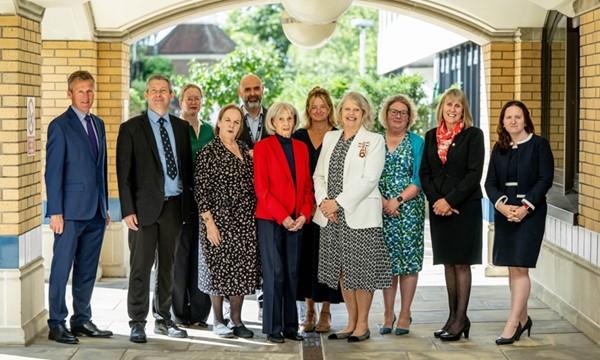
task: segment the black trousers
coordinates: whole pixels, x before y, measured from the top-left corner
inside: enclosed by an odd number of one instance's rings
[[[257,226],[259,245],[262,266],[263,290],[263,309],[262,332],[266,334],[292,333],[298,331],[298,318],[296,305],[297,283],[299,263],[301,231],[295,232],[288,231],[282,226],[273,221],[258,219]]]
[[[140,226],[138,231],[129,230],[130,270],[127,305],[131,325],[136,322],[145,322],[149,309],[149,292],[152,267],[156,260],[157,268],[156,279],[154,284],[153,314],[157,320],[170,320],[171,296],[173,285],[173,273],[174,251],[182,228],[181,197],[176,197],[164,202],[161,214],[155,223],[147,226]]]
[[[198,289],[198,260],[199,220],[196,208],[190,221],[183,224],[180,240],[177,245],[175,252],[174,275],[176,280],[174,284],[172,295],[172,312],[175,322],[182,324],[206,323],[211,310],[211,301],[209,296]]]

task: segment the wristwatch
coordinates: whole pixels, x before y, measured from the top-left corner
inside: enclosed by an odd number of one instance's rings
[[[399,195],[396,199],[400,204],[400,205],[404,203],[404,200],[402,196],[403,195]]]

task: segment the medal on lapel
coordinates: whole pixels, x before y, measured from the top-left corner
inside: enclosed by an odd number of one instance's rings
[[[362,158],[366,157],[367,153],[367,149],[369,145],[369,142],[367,141],[357,144],[359,145],[359,157]]]

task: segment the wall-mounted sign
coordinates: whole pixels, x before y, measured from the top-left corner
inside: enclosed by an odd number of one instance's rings
[[[35,130],[36,126],[35,117],[35,97],[28,97],[27,100],[27,155],[31,157],[35,156],[36,148],[36,143]]]

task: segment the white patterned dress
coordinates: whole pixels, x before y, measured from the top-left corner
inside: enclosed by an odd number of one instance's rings
[[[340,208],[337,213],[338,223],[330,223],[321,229],[320,235],[319,264],[318,280],[332,288],[337,288],[340,276],[343,272],[343,285],[345,289],[352,290],[360,289],[365,290],[374,290],[390,287],[392,275],[389,255],[383,239],[383,231],[381,227],[358,229],[351,229],[346,222],[344,210]],[[345,158],[354,136],[345,141],[342,135],[334,147],[329,163],[327,193],[327,199],[334,199],[343,191],[343,174]]]

